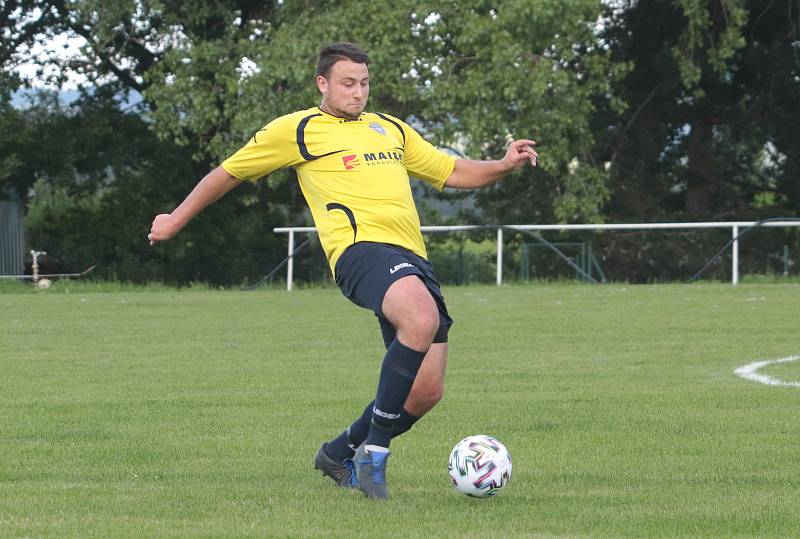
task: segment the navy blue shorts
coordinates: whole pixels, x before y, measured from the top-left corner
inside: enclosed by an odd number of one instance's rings
[[[335,265],[336,283],[345,297],[357,305],[373,311],[378,318],[385,345],[388,347],[395,338],[396,330],[382,314],[382,304],[386,291],[396,280],[409,275],[417,275],[424,283],[434,299],[439,311],[440,325],[433,342],[438,343],[447,342],[447,335],[453,320],[449,314],[432,266],[429,261],[402,247],[390,244],[370,242],[358,242],[347,248]]]

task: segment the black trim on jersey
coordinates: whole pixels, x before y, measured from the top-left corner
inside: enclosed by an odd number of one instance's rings
[[[333,151],[322,155],[314,155],[309,152],[304,139],[304,129],[311,119],[317,116],[322,116],[322,113],[315,113],[304,118],[299,122],[296,133],[296,140],[300,154],[307,161],[309,161],[346,151],[345,149]]]
[[[353,242],[356,243],[357,230],[357,226],[354,215],[351,209],[344,205],[339,203],[329,203],[325,206],[328,211],[337,210],[335,209],[341,210],[346,214],[353,229],[354,233],[354,238]]]
[[[403,140],[403,145],[405,145],[406,141],[406,136],[404,130],[400,124],[396,121],[389,117],[381,113],[376,113],[379,117],[391,123],[396,127],[398,128],[401,133]]]

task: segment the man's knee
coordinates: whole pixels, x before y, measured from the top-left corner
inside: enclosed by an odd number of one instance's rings
[[[405,336],[412,335],[414,339],[418,339],[421,342],[427,343],[426,348],[432,343],[439,327],[439,314],[437,309],[431,309],[421,308],[400,322],[397,333]]]

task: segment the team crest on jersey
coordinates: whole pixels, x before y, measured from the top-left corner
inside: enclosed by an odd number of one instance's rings
[[[386,131],[382,125],[376,122],[369,123],[369,127],[376,132],[382,135],[386,135]]]

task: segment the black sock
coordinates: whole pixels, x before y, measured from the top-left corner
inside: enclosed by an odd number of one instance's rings
[[[372,400],[367,406],[362,414],[351,426],[346,429],[338,436],[325,445],[325,452],[333,459],[339,461],[353,457],[355,449],[365,440],[368,434],[374,403]]]
[[[414,424],[421,418],[413,415],[408,412],[404,408],[401,412],[400,418],[395,422],[392,437],[396,437],[406,432],[411,429]]]
[[[348,458],[352,458],[354,454],[354,450],[350,446],[348,438],[348,434],[349,428],[348,428],[335,438],[325,444],[324,450],[326,454],[334,460],[340,462]]]
[[[395,339],[388,348],[381,369],[379,381],[368,434],[364,444],[389,448],[395,425],[400,418],[402,409],[413,384],[414,380],[427,351],[416,351],[402,344],[399,340]]]
[[[368,404],[363,413],[355,422],[338,436],[325,445],[325,451],[327,455],[337,461],[341,461],[353,457],[355,449],[364,442],[368,434],[372,416],[372,412],[374,405],[374,400]],[[400,418],[395,422],[392,434],[392,438],[396,437],[410,430],[420,417],[413,415],[403,408],[400,414]]]
[[[372,415],[372,413],[375,402],[374,400],[367,405],[362,414],[347,430],[349,445],[354,449],[361,445],[368,436]]]

